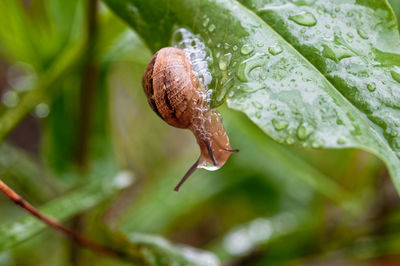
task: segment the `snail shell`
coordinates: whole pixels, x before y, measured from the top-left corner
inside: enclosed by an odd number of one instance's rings
[[[211,170],[216,170],[223,166],[232,152],[236,152],[239,150],[232,150],[230,144],[229,139],[223,126],[221,118],[218,112],[210,107],[207,95],[202,85],[194,74],[191,63],[183,50],[171,47],[167,47],[158,51],[151,59],[143,76],[142,83],[149,104],[156,114],[169,124],[175,127],[188,129],[192,131],[200,147],[201,153],[200,157],[188,171],[174,190],[178,191],[183,182],[198,168],[205,168]]]

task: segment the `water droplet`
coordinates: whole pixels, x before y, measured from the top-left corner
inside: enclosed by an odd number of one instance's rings
[[[228,66],[229,66],[232,55],[231,53],[228,53],[226,54],[220,58],[219,63],[219,67],[221,71],[226,71]]]
[[[229,43],[225,43],[224,46],[225,49],[229,49],[230,48],[230,44]]]
[[[349,11],[348,10],[347,15],[348,17],[352,17],[354,15],[353,12]]]
[[[278,120],[274,119],[273,118],[272,123],[275,129],[279,131],[284,129],[288,126],[288,122],[283,120]]]
[[[243,45],[241,49],[241,53],[244,55],[246,55],[252,52],[253,51],[253,47],[249,45],[245,44],[246,45]]]
[[[263,47],[265,45],[262,43],[258,43],[257,46],[259,47]]]
[[[323,45],[324,48],[322,52],[322,55],[325,57],[335,61],[336,62],[338,62],[343,59],[346,58],[353,56],[352,52],[347,49],[347,48],[340,46],[332,44],[331,46]]]
[[[235,51],[238,49],[237,45],[234,45],[233,48],[234,52]]]
[[[375,91],[376,89],[376,83],[375,82],[371,82],[373,83],[369,83],[367,86],[367,89],[371,92]]]
[[[266,79],[266,75],[264,73],[260,73],[260,78],[261,80],[265,80]]]
[[[314,141],[312,144],[312,147],[315,148],[319,148],[323,145],[318,141]]]
[[[284,112],[280,111],[278,111],[277,115],[278,113],[278,116],[284,116]]]
[[[35,113],[37,117],[42,118],[47,117],[49,115],[50,109],[49,111],[49,106],[45,103],[39,103],[35,108]]]
[[[346,144],[347,140],[346,142],[346,139],[342,138],[338,138],[337,143],[337,144],[342,145]]]
[[[304,125],[300,125],[297,130],[297,135],[300,140],[304,140],[308,138],[312,132],[313,131]]]
[[[2,98],[3,104],[8,107],[10,108],[14,107],[18,104],[19,100],[19,96],[18,95],[15,91],[12,90],[5,92]]]
[[[202,24],[205,28],[207,26],[210,20],[207,16],[203,21],[203,24]]]
[[[293,138],[289,136],[289,137],[286,138],[286,143],[290,145],[294,144],[295,141],[294,138]]]
[[[289,19],[300,25],[305,26],[312,26],[316,25],[317,21],[314,15],[311,13],[307,11],[304,11],[296,15],[290,16]]]
[[[258,109],[261,110],[262,109],[262,105],[258,102],[252,102],[253,106]]]
[[[213,32],[216,28],[217,27],[213,24],[211,24],[208,28],[209,32]]]
[[[282,51],[282,47],[278,44],[276,44],[270,47],[269,48],[269,52],[273,55],[277,55],[281,53]]]
[[[393,70],[392,69],[391,74],[392,78],[398,82],[400,83],[400,73],[397,72]]]
[[[368,35],[367,34],[364,30],[360,29],[357,29],[357,31],[360,37],[364,39],[368,39]]]
[[[394,128],[388,128],[387,127],[386,132],[390,137],[397,137],[398,135],[398,133],[396,129]]]
[[[300,32],[303,34],[306,33],[306,29],[304,28],[302,29],[301,30]]]
[[[340,8],[338,7],[336,7],[335,10],[335,12],[340,12]]]
[[[261,117],[261,113],[260,112],[256,112],[255,117],[256,115],[256,118],[260,119]]]
[[[261,69],[265,64],[265,62],[266,56],[262,54],[257,54],[252,57],[240,63],[240,64],[237,68],[236,74],[238,78],[242,81],[246,82],[253,78],[252,77],[251,73],[255,72],[258,77],[262,69]]]
[[[319,8],[317,9],[318,13],[323,14],[325,13],[325,10],[321,8]]]
[[[347,35],[349,38],[353,38],[355,36],[350,32],[348,32]]]
[[[274,104],[270,104],[270,110],[276,110],[277,108],[278,107]]]

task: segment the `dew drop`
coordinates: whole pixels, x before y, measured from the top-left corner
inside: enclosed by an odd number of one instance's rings
[[[317,21],[314,15],[311,13],[307,11],[304,11],[296,15],[290,16],[289,15],[289,19],[300,25],[305,26],[312,26],[316,25]]]
[[[226,71],[228,66],[229,66],[232,55],[231,53],[228,53],[226,54],[220,58],[219,63],[219,67],[221,71]]]
[[[244,55],[246,55],[252,52],[253,51],[253,47],[249,45],[245,44],[246,45],[243,45],[241,49],[241,53]]]
[[[305,126],[304,125],[300,125],[297,130],[297,135],[300,140],[304,140],[307,139],[312,132],[312,131]]]
[[[335,12],[340,12],[340,8],[338,7],[336,7],[335,10]]]
[[[357,32],[362,39],[368,39],[368,36],[366,32],[365,31],[361,29],[357,29]]]
[[[261,110],[262,109],[262,105],[258,102],[252,102],[253,106],[258,109]]]
[[[374,92],[376,89],[376,83],[375,82],[371,82],[373,83],[369,83],[367,86],[367,88],[370,92]]]
[[[278,107],[274,104],[270,104],[270,109],[272,110],[276,110],[277,108]]]
[[[348,11],[347,14],[348,17],[353,17],[354,14],[352,13],[354,12]]]
[[[229,49],[230,48],[230,44],[229,43],[225,43],[224,46],[225,49]]]
[[[15,91],[12,90],[5,92],[2,98],[3,104],[8,107],[10,108],[14,107],[18,104],[19,100],[19,96],[18,95]]]
[[[348,32],[347,35],[349,38],[353,38],[355,36],[350,32]]]
[[[280,111],[278,111],[277,115],[278,113],[278,116],[284,116],[284,112]]]
[[[208,28],[209,32],[213,32],[216,28],[217,27],[213,24],[211,24]]]
[[[346,144],[347,141],[343,138],[338,138],[337,143],[337,144],[342,145]]]
[[[207,26],[210,20],[207,16],[203,21],[203,24],[202,24],[205,28]]]
[[[391,74],[392,78],[398,82],[400,83],[400,73],[397,72],[393,70],[392,69]]]
[[[284,129],[288,126],[288,122],[283,120],[278,120],[274,119],[273,118],[272,123],[275,129],[279,131]]]
[[[40,118],[44,118],[48,116],[50,111],[49,108],[49,106],[45,103],[39,103],[35,108],[35,112],[36,116]]]
[[[322,55],[325,57],[335,61],[336,62],[338,62],[343,59],[346,58],[353,56],[353,54],[346,48],[336,45],[332,45],[331,47],[323,44],[324,48],[322,52]]]
[[[270,47],[269,48],[269,52],[273,55],[277,55],[281,53],[282,51],[282,47],[278,44],[276,44]]]
[[[311,146],[314,148],[319,148],[323,145],[318,141],[314,141]]]
[[[248,81],[248,78],[246,74],[246,70],[247,66],[246,62],[242,62],[237,69],[236,73],[236,77],[237,76],[239,80],[244,82]]]
[[[397,131],[395,130],[397,129],[389,128],[387,130],[386,128],[386,133],[391,137],[397,137],[398,135]]]
[[[291,137],[290,136],[286,138],[286,143],[290,145],[294,144],[295,140]]]
[[[232,49],[234,50],[232,51],[236,51],[238,49],[237,45],[234,45]]]
[[[260,112],[256,112],[255,117],[256,115],[256,118],[260,119],[261,117],[261,113]]]
[[[263,47],[265,45],[262,43],[258,43],[257,46],[259,47]]]

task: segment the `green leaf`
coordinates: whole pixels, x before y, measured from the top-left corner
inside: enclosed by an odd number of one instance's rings
[[[212,54],[214,61],[210,67],[213,77],[212,106],[220,105],[226,97],[229,107],[243,112],[270,136],[278,142],[301,147],[324,148],[343,148],[356,147],[372,152],[385,161],[394,179],[396,187],[400,191],[400,162],[398,156],[400,152],[400,118],[399,113],[400,68],[399,64],[400,44],[395,18],[386,1],[342,1],[338,2],[316,1],[263,1],[245,2],[254,12],[234,1],[221,0],[215,1],[206,0],[196,1],[183,0],[178,1],[104,0],[114,11],[134,28],[154,51],[168,45],[175,27],[185,27],[197,34],[205,41]],[[226,69],[219,67],[224,54],[231,58]]]
[[[183,245],[179,246],[173,244],[161,237],[143,234],[135,233],[129,236],[129,238],[134,244],[139,246],[147,265],[195,265],[202,265],[206,266],[220,265],[218,258],[214,254],[191,247]]]

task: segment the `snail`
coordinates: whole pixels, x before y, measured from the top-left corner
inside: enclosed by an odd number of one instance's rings
[[[175,188],[177,192],[181,186],[194,171],[198,168],[205,168],[211,170],[218,169],[224,165],[231,153],[239,151],[231,149],[230,142],[223,125],[221,117],[215,109],[211,109],[206,91],[198,79],[193,72],[192,65],[190,61],[183,50],[172,47],[166,47],[158,51],[151,59],[143,76],[142,81],[143,88],[148,100],[149,104],[155,113],[170,125],[179,128],[188,129],[193,132],[200,147],[201,153],[199,158],[189,169]]]

